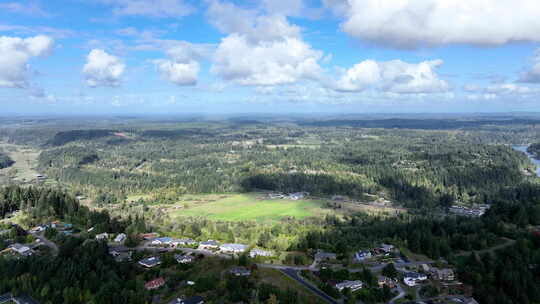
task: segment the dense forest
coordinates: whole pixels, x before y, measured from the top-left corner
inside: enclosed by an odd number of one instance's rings
[[[380,194],[407,207],[414,208],[446,207],[455,202],[468,204],[483,201],[485,195],[519,183],[526,177],[521,172],[531,167],[526,156],[513,150],[502,142],[521,142],[534,135],[535,121],[530,121],[531,125],[517,125],[516,120],[480,120],[463,129],[439,130],[435,121],[422,122],[433,127],[425,130],[395,129],[380,129],[377,121],[371,121],[375,126],[356,127],[348,125],[319,126],[317,122],[300,121],[296,123],[264,123],[243,120],[230,122],[202,122],[124,125],[115,129],[108,125],[101,129],[87,129],[67,130],[69,126],[44,128],[33,133],[29,129],[14,133],[0,130],[12,142],[26,143],[35,135],[34,143],[42,149],[37,166],[42,172],[82,193],[96,197],[102,192],[115,195],[119,201],[131,194],[159,192],[171,188],[177,193],[214,193],[252,191],[261,189],[285,192],[305,191],[317,196],[345,195],[360,199],[367,199],[366,194]],[[502,127],[505,122],[510,130]],[[380,126],[392,126],[389,122]]]
[[[528,146],[527,151],[528,152],[533,155],[536,159],[540,159],[540,143],[534,143]]]

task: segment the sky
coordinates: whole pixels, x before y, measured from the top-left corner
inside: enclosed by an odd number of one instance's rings
[[[4,113],[46,113],[69,114],[124,113],[434,113],[540,112],[540,0],[191,0],[0,0],[0,102]]]

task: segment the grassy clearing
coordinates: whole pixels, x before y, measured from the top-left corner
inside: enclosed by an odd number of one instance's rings
[[[331,212],[323,208],[323,202],[318,200],[270,200],[262,199],[253,194],[237,194],[233,195],[222,195],[218,196],[214,195],[210,198],[204,199],[204,197],[193,197],[193,200],[185,200],[176,206],[180,206],[183,208],[172,211],[171,217],[194,216],[204,216],[213,219],[231,221],[256,220],[262,221],[267,220],[278,220],[285,217],[303,218],[311,216],[323,215]]]
[[[38,172],[34,169],[37,165],[37,160],[40,152],[36,150],[22,146],[4,143],[0,143],[0,147],[2,147],[3,151],[7,153],[15,162],[11,167],[2,169],[0,171],[0,175],[8,175],[8,172],[15,172],[14,179],[22,181],[29,181],[35,179],[35,176]]]

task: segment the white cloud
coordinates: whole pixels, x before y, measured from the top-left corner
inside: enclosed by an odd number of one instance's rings
[[[449,84],[444,80],[440,79],[435,70],[438,67],[443,64],[442,60],[425,61],[415,64],[404,62],[400,60],[395,60],[384,62],[379,62],[371,60],[366,60],[345,71],[339,80],[335,81],[332,86],[336,91],[347,91],[351,92],[360,91],[370,88],[374,88],[381,91],[402,94],[441,93],[449,90]]]
[[[332,0],[326,0],[326,5],[343,14],[345,18],[342,28],[345,32],[358,39],[395,47],[406,48],[452,44],[499,45],[514,42],[529,41],[540,42],[540,19],[538,13],[540,9],[540,2],[536,0],[473,0],[469,1],[449,0],[398,0],[394,1],[380,0],[348,0],[346,5],[344,1]]]
[[[519,80],[520,82],[533,83],[540,83],[540,49],[538,49],[534,58],[533,59],[533,65],[529,70],[522,74]]]
[[[265,10],[270,14],[276,14],[290,16],[296,16],[300,14],[305,8],[303,0],[289,0],[285,1],[281,0],[262,0],[262,4]]]
[[[87,57],[87,62],[84,66],[82,71],[85,77],[87,85],[91,87],[107,86],[112,87],[120,86],[121,77],[125,69],[125,65],[118,57],[111,55],[100,49],[92,49]]]
[[[245,9],[238,7],[231,3],[226,3],[215,0],[210,5],[207,12],[208,19],[210,23],[223,33],[230,34],[234,33],[243,35],[251,42],[278,40],[291,37],[299,38],[301,34],[299,27],[289,23],[284,15],[275,14],[271,15],[261,15],[258,11]]]
[[[213,46],[205,44],[194,44],[184,41],[177,41],[173,42],[169,41],[172,46],[168,48],[166,52],[170,59],[159,59],[153,61],[161,75],[164,79],[180,86],[189,86],[196,85],[198,80],[198,74],[200,70],[200,66],[199,61],[212,55]]]
[[[198,62],[193,61],[186,63],[180,63],[169,60],[155,60],[154,62],[158,70],[163,78],[177,85],[182,86],[187,86],[196,85],[199,71],[200,67]]]
[[[0,87],[17,88],[30,88],[29,80],[30,68],[28,62],[33,57],[49,55],[53,48],[54,42],[49,36],[38,36],[22,39],[23,38],[14,37],[0,36]]]
[[[220,43],[214,55],[211,71],[224,79],[241,85],[256,86],[288,84],[296,82],[302,79],[317,79],[323,71],[318,63],[323,57],[323,53],[314,49],[302,39],[300,28],[289,23],[285,15],[266,15],[254,10],[248,10],[240,8],[231,3],[225,3],[218,1],[212,1],[207,13],[210,22],[222,32],[228,34]]]
[[[179,18],[190,14],[194,12],[194,8],[183,0],[154,0],[150,1],[144,0],[101,0],[101,2],[114,5],[113,14],[120,16],[144,16],[158,18]]]
[[[303,79],[317,79],[322,71],[318,63],[322,56],[322,52],[313,49],[305,42],[296,38],[286,38],[280,41],[265,41],[254,44],[250,43],[244,35],[232,34],[223,39],[216,52],[212,68],[212,72],[222,77],[226,80],[233,81],[239,84],[256,86],[263,85],[275,85],[293,83]]]

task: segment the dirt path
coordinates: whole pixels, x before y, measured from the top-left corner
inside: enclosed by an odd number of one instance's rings
[[[469,255],[473,252],[474,252],[480,255],[487,252],[493,252],[500,249],[513,245],[516,241],[511,239],[506,238],[502,238],[505,240],[505,243],[492,247],[486,249],[480,250],[476,250],[463,252],[456,255],[457,256],[464,256]]]

